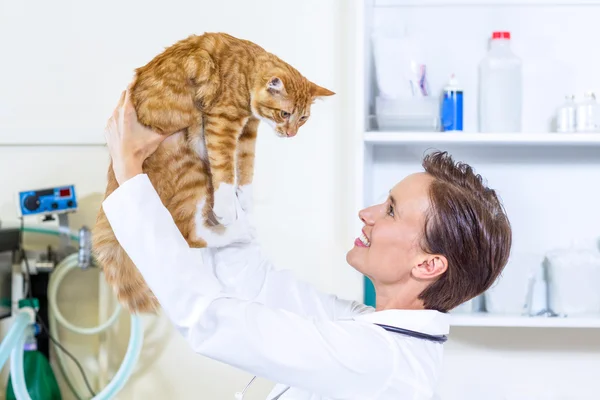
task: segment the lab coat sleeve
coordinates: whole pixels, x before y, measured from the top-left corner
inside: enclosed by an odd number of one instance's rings
[[[235,296],[224,287],[214,274],[214,268],[188,246],[151,184],[147,176],[142,174],[128,180],[104,201],[103,208],[118,240],[142,274],[172,322],[196,352],[271,380],[338,399],[355,397],[374,398],[384,388],[395,371],[396,347],[385,331],[365,321],[336,321],[311,317]]]
[[[370,307],[356,301],[341,299],[335,295],[323,292],[308,283],[297,279],[290,270],[277,269],[270,259],[264,254],[257,242],[249,243],[237,244],[216,250],[214,257],[215,271],[219,280],[224,286],[238,297],[262,303],[266,305],[284,309],[300,315],[333,320],[348,318],[363,313],[372,311]]]

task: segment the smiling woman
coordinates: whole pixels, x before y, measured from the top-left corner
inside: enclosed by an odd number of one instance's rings
[[[425,288],[446,271],[448,264],[444,254],[427,254],[420,245],[427,210],[430,206],[428,192],[433,179],[429,174],[417,173],[406,178],[393,187],[386,202],[361,210],[359,216],[365,225],[362,231],[363,240],[358,240],[358,244],[346,254],[348,263],[372,280],[376,288],[378,307],[410,309],[424,308],[418,296]]]
[[[495,192],[484,185],[481,176],[475,174],[470,166],[462,163],[455,163],[447,153],[437,152],[425,157],[423,161],[424,172],[409,175],[392,188],[386,202],[361,210],[359,216],[365,225],[360,236],[355,242],[355,246],[347,255],[347,262],[372,280],[375,289],[377,309],[399,308],[404,309],[431,309],[446,312],[487,290],[499,275],[507,262],[512,242],[512,231],[509,221]]]
[[[506,264],[511,241],[510,224],[493,190],[487,188],[468,166],[457,164],[446,153],[434,153],[424,160],[425,171],[410,175],[393,187],[386,202],[360,211],[360,217],[365,224],[362,235],[347,255],[348,263],[372,278],[377,292],[377,309],[320,292],[310,285],[297,280],[286,271],[280,271],[265,257],[241,208],[230,229],[247,231],[246,239],[230,238],[230,243],[208,243],[208,248],[191,249],[185,241],[147,176],[140,172],[143,158],[134,163],[124,163],[120,185],[102,205],[119,241],[156,296],[167,315],[195,352],[279,383],[267,399],[432,399],[435,395],[442,365],[443,345],[449,330],[449,318],[446,311],[485,290]],[[107,137],[112,158],[132,160],[125,150],[141,138],[135,121],[121,124],[109,124],[112,128]]]

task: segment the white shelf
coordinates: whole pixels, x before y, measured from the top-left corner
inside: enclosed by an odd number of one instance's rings
[[[512,316],[496,315],[484,313],[475,315],[463,314],[458,314],[452,315],[451,326],[458,327],[512,327],[535,328],[600,328],[600,315],[585,317],[540,317]]]
[[[480,6],[484,7],[493,6],[586,6],[588,5],[593,6],[600,5],[600,0],[374,0],[374,7],[400,7],[411,6],[428,7],[435,6],[439,7],[474,6]]]
[[[600,146],[600,133],[481,133],[435,132],[371,132],[364,133],[364,142],[374,144],[430,144],[434,145],[445,144],[457,144],[473,146],[488,145],[521,146],[525,145],[530,146],[583,146],[587,147],[592,146]]]

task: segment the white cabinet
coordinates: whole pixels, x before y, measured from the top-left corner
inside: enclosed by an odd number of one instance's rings
[[[424,153],[430,149],[447,150],[455,159],[471,164],[501,196],[513,228],[513,246],[510,267],[523,271],[523,279],[527,279],[529,270],[535,267],[531,259],[541,261],[548,250],[576,245],[597,249],[600,233],[600,133],[553,133],[552,119],[567,94],[573,94],[580,100],[586,91],[600,92],[600,53],[594,50],[595,38],[600,37],[600,1],[517,0],[361,0],[356,14],[356,115],[355,156],[357,163],[355,209],[385,200],[390,188],[406,175],[422,170],[420,163]],[[375,29],[409,34],[417,42],[427,69],[431,92],[438,96],[451,74],[455,73],[464,90],[464,132],[416,132],[380,128],[375,113],[375,100],[379,92],[376,77],[376,62],[386,62],[386,57],[374,59],[372,36]],[[511,47],[523,61],[523,132],[487,134],[477,132],[478,65],[487,50],[487,42],[493,31],[511,31]],[[511,316],[455,316],[456,326],[532,326],[599,327],[600,315],[574,318],[568,321],[534,321],[516,314]],[[371,285],[366,281],[365,302],[372,304]],[[358,233],[361,226],[359,220],[354,228]]]

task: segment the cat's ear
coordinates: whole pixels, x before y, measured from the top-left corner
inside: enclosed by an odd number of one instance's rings
[[[335,93],[327,89],[315,84],[311,82],[311,94],[313,97],[317,97],[330,96],[334,95]]]
[[[281,94],[285,94],[285,88],[283,82],[279,77],[275,76],[268,78],[267,85],[267,90],[269,93],[278,95]]]

